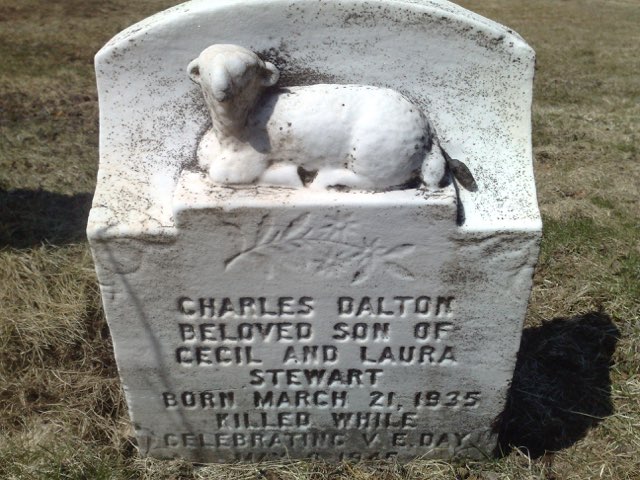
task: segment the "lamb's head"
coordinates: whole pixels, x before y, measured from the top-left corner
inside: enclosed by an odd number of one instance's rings
[[[206,48],[198,57],[189,63],[187,70],[190,77],[193,81],[201,86],[205,100],[212,117],[214,128],[233,134],[235,130],[244,126],[248,112],[251,110],[265,88],[275,85],[279,77],[278,69],[272,63],[261,60],[256,54],[245,48],[235,45],[217,44]]]

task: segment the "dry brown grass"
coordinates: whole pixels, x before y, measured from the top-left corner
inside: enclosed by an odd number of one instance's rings
[[[508,0],[465,0],[458,3],[516,29],[536,49],[538,56],[534,111],[535,165],[540,204],[545,223],[544,238],[527,322],[530,341],[514,381],[528,405],[528,411],[514,411],[510,428],[521,429],[508,438],[534,438],[544,448],[546,432],[566,432],[560,451],[533,459],[519,451],[480,463],[449,463],[418,460],[404,466],[391,463],[339,465],[295,461],[254,465],[194,466],[185,462],[139,459],[134,449],[83,228],[97,168],[97,107],[91,57],[107,39],[128,25],[175,2],[165,0],[99,2],[83,0],[0,0],[0,333],[0,478],[246,479],[531,479],[640,478],[640,197],[639,127],[640,109],[640,5],[637,0],[535,0],[527,3]],[[539,328],[552,333],[536,344],[539,325],[557,316],[567,317],[598,311],[612,317],[620,334],[610,371],[611,389],[601,377],[610,375],[604,346],[612,343],[611,322],[604,333],[580,319]],[[539,399],[526,389],[535,386],[553,380],[558,391]],[[601,411],[597,401],[609,401],[613,414],[587,420],[591,412]],[[592,411],[577,402],[570,389],[578,389],[581,399],[595,401]],[[554,354],[559,363],[549,366],[543,361]],[[570,380],[573,370],[582,382]],[[548,378],[556,370],[563,374]]]

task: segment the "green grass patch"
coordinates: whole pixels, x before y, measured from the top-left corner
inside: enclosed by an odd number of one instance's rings
[[[611,220],[604,224],[587,217],[575,216],[560,220],[547,217],[544,220],[543,241],[541,245],[540,268],[547,276],[560,279],[573,278],[574,282],[569,282],[576,288],[589,288],[591,300],[610,301],[615,299],[615,303],[626,310],[633,310],[634,306],[640,305],[640,251],[637,246],[640,235],[640,223],[621,214],[612,202],[596,196],[590,199],[592,203],[617,213]]]
[[[611,200],[598,196],[594,196],[596,197],[591,197],[590,200],[593,204],[601,208],[607,209],[609,210],[613,210],[617,209],[615,203]]]
[[[584,217],[575,217],[564,220],[558,220],[551,218],[544,218],[543,239],[541,251],[543,258],[561,254],[572,253],[584,253],[598,249],[604,239],[610,236],[610,233],[606,227],[597,225],[593,219]]]

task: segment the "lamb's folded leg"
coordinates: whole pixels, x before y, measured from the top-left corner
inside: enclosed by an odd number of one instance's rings
[[[316,189],[326,189],[329,187],[337,187],[341,186],[349,188],[363,189],[371,187],[370,182],[368,182],[366,178],[359,175],[350,170],[343,168],[326,168],[319,170],[317,175],[313,181],[309,184],[309,188]]]
[[[282,186],[295,188],[299,188],[303,187],[303,183],[298,173],[297,166],[290,163],[276,163],[265,170],[265,172],[260,176],[258,183],[263,185],[278,186]]]

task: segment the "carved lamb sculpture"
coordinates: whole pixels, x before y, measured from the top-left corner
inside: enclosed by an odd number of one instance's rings
[[[273,64],[263,61],[253,52],[240,46],[219,44],[208,47],[187,67],[190,78],[201,86],[212,121],[212,128],[205,133],[199,144],[197,155],[200,166],[207,169],[213,181],[226,184],[262,184],[301,187],[308,183],[311,188],[343,187],[372,190],[402,189],[420,179],[427,189],[436,189],[445,174],[445,159],[430,124],[421,110],[396,91],[372,86],[323,84],[267,90],[278,82],[279,72]]]

